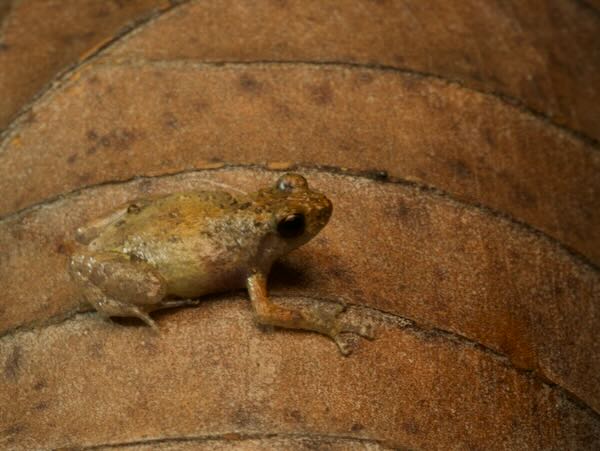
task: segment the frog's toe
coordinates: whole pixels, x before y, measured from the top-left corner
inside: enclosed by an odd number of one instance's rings
[[[356,334],[364,338],[370,339],[374,339],[374,326],[369,323],[364,322],[362,323],[347,323],[342,326],[341,331],[343,333],[349,333]]]
[[[149,326],[154,332],[159,333],[159,329],[156,323],[148,314],[141,312],[140,313],[140,314],[136,316]]]
[[[367,323],[366,323],[359,325],[357,328],[356,333],[362,337],[367,339],[372,340],[375,338],[375,328],[373,324]]]
[[[352,347],[353,343],[352,342],[352,338],[344,334],[339,334],[333,337],[332,337],[336,343],[341,353],[345,356],[349,356],[352,352],[353,348]]]
[[[143,311],[137,307],[132,305],[127,305],[123,307],[123,314],[126,316],[131,316],[136,317],[143,321],[147,325],[155,332],[158,333],[159,329],[155,321],[151,318],[149,314]]]

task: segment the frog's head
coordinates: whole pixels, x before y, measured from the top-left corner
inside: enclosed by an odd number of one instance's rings
[[[307,181],[302,175],[287,173],[280,177],[273,188],[262,190],[257,193],[256,202],[272,214],[272,231],[269,242],[269,253],[273,253],[275,258],[288,252],[311,240],[327,224],[332,212],[332,204],[328,198],[321,193],[309,189]]]

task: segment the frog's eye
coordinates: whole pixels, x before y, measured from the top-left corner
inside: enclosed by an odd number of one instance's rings
[[[304,233],[305,225],[305,219],[304,215],[300,213],[296,213],[287,216],[280,221],[277,226],[277,230],[280,236],[284,238],[294,238],[299,236]]]
[[[307,189],[308,185],[306,180],[302,175],[292,173],[288,173],[279,178],[276,184],[277,189],[281,191],[288,192],[294,191],[298,189]]]

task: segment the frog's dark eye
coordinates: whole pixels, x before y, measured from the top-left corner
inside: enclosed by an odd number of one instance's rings
[[[280,221],[277,226],[277,230],[280,236],[284,238],[294,238],[299,236],[303,234],[305,229],[305,218],[303,214],[298,213],[287,216]]]

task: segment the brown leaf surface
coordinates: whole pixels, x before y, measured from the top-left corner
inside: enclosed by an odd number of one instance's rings
[[[106,43],[127,25],[149,15],[154,11],[170,6],[167,0],[129,0],[125,1],[101,0],[1,0],[0,5],[0,112],[0,131],[8,126],[12,118],[46,85],[52,80],[57,73],[76,63],[88,53]]]
[[[455,80],[471,88],[510,97],[556,122],[584,133],[596,139],[600,139],[600,53],[598,45],[600,30],[600,14],[574,1],[528,0],[466,0],[400,1],[340,0],[333,2],[298,0],[255,2],[251,0],[213,0],[191,2],[148,26],[109,52],[123,59],[222,61],[330,61],[386,66],[430,74],[445,79]]]
[[[109,0],[0,0],[0,128],[18,110],[24,111],[0,141],[0,379],[0,449],[83,447],[147,449],[600,449],[600,273],[600,251],[600,54],[597,49],[600,19],[594,0],[435,1],[199,0]],[[197,307],[155,313],[160,336],[135,321],[106,322],[84,305],[65,269],[75,228],[132,198],[187,189],[214,189],[216,182],[250,191],[273,182],[279,173],[292,167],[333,199],[334,216],[321,235],[277,264],[269,278],[272,297],[282,303],[348,302],[350,313],[376,325],[376,340],[356,342],[353,356],[343,359],[330,339],[316,334],[256,327],[244,292],[210,296]],[[138,24],[130,34],[118,30],[132,21]],[[55,78],[74,62],[78,66]]]

